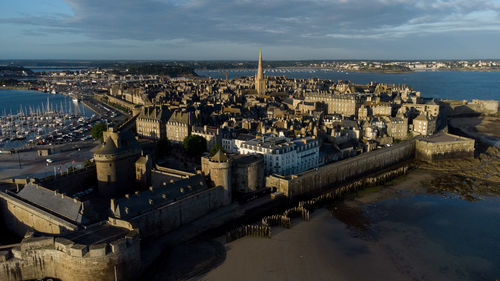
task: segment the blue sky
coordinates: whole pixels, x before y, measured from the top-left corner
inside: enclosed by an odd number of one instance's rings
[[[216,59],[255,59],[259,48],[263,49],[264,59],[448,59],[471,58],[500,58],[500,0],[255,0],[53,0],[2,0],[0,4],[0,59],[163,59],[172,60],[195,59],[205,60]]]

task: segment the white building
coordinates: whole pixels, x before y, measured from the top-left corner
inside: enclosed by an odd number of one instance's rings
[[[255,138],[255,135],[239,135],[239,136],[235,138],[227,137],[222,137],[222,146],[226,153],[242,154],[241,153],[240,149],[242,144],[247,141],[251,140]]]
[[[293,140],[283,137],[279,137],[272,135],[265,136],[256,138],[242,143],[240,149],[240,154],[262,154],[264,158],[265,171],[266,175],[273,174],[286,175],[297,174],[310,169],[318,167],[319,151],[319,142],[315,138],[307,137]]]

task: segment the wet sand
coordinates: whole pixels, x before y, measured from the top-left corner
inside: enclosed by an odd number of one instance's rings
[[[418,200],[408,200],[410,206],[406,207],[405,199],[412,198],[417,194],[425,194],[427,189],[424,183],[436,176],[425,170],[417,170],[373,191],[365,191],[332,206],[330,211],[325,208],[314,211],[309,222],[294,219],[292,229],[274,228],[272,239],[243,238],[224,245],[227,251],[224,263],[205,274],[192,279],[197,280],[490,280],[492,274],[498,274],[496,261],[474,254],[460,256],[461,251],[451,248],[434,236],[429,234],[429,228],[434,228],[443,233],[461,228],[461,220],[448,220],[434,214],[435,210],[452,209],[453,204],[440,207],[441,202],[426,199]],[[388,199],[395,200],[395,208],[374,204]],[[387,214],[401,209],[401,204],[406,211],[400,214]],[[434,199],[440,195],[427,195]]]
[[[334,217],[330,211],[325,208],[314,211],[309,222],[305,222],[295,218],[291,229],[273,227],[273,235],[271,239],[245,238],[234,241],[225,245],[227,252],[225,261],[219,266],[203,276],[199,276],[194,280],[415,280],[410,267],[401,260],[400,254],[408,257],[407,251],[400,245],[390,245],[385,241],[400,240],[392,237],[382,239],[374,237],[367,220],[360,217],[358,207],[363,204],[394,196],[399,189],[420,190],[420,181],[429,178],[425,172],[417,172],[405,177],[395,186],[390,185],[372,192],[365,192],[359,197],[344,201],[339,207],[343,211],[333,210],[338,217]],[[396,236],[403,236],[407,233],[401,232]]]
[[[387,280],[410,280],[392,263],[391,258],[385,251],[381,251],[379,247],[372,245],[372,242],[352,237],[351,233],[343,223],[333,218],[328,210],[322,209],[315,212],[310,222],[300,222],[289,229],[273,229],[274,233],[272,239],[246,238],[240,239],[226,245],[227,255],[224,263],[207,274],[195,279],[204,280],[381,280],[381,276]]]

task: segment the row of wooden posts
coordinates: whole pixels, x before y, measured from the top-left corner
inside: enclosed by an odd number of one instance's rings
[[[226,233],[226,241],[230,242],[243,237],[248,236],[267,238],[271,238],[271,226],[279,226],[289,228],[292,226],[291,222],[291,218],[300,216],[303,220],[308,221],[310,220],[310,213],[315,209],[321,207],[325,204],[339,199],[345,194],[368,186],[379,185],[391,180],[396,177],[406,174],[411,166],[407,164],[392,170],[381,173],[375,176],[363,178],[340,186],[331,191],[308,200],[298,202],[298,206],[286,210],[281,214],[277,214],[263,217],[261,221],[261,225],[245,225]]]

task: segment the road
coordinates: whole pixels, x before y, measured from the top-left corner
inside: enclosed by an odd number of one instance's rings
[[[13,178],[44,177],[65,171],[71,166],[78,168],[83,167],[85,161],[93,157],[93,153],[100,143],[93,141],[87,141],[76,144],[65,145],[63,148],[64,152],[57,152],[54,154],[47,156],[37,156],[37,151],[35,150],[17,153],[15,154],[0,154],[0,179]],[[53,163],[47,163],[46,159],[51,159]],[[62,148],[60,146],[57,151]]]

